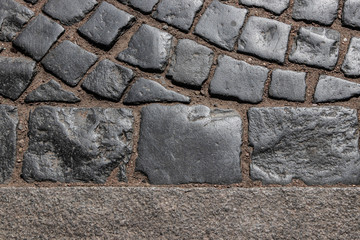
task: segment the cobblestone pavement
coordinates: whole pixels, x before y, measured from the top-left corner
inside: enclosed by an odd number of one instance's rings
[[[257,0],[117,0],[0,0],[0,182],[7,186],[87,184],[124,185],[201,184],[245,186],[278,185],[300,186],[315,185],[355,185],[360,183],[359,128],[358,117],[360,86],[360,0],[279,0],[275,1]]]

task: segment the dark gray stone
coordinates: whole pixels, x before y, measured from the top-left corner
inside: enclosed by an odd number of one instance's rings
[[[360,38],[352,37],[348,50],[341,68],[345,75],[351,77],[360,77]]]
[[[277,69],[272,72],[272,78],[269,90],[269,96],[278,99],[282,99],[290,101],[304,102],[306,93],[306,72],[297,72],[285,70]]]
[[[319,103],[323,102],[327,102],[344,101],[356,96],[360,96],[360,84],[359,84],[331,76],[321,75],[315,90],[314,98],[314,102]]]
[[[337,184],[337,183],[350,184],[360,184],[360,167],[358,143],[358,122],[356,110],[340,107],[306,108],[274,107],[276,108],[251,108],[248,113],[249,121],[249,139],[250,145],[254,147],[251,159],[251,163],[250,170],[252,179],[256,180],[260,180],[265,183],[288,184],[293,179],[299,179],[310,185]]]
[[[115,43],[120,35],[132,25],[135,21],[135,17],[125,12],[106,2],[103,2],[95,12],[84,25],[81,26],[78,30],[81,35],[98,45],[105,48],[111,48]]]
[[[242,142],[242,125],[241,118],[234,110],[222,110],[218,109],[212,110],[205,106],[200,105],[196,106],[187,106],[183,105],[167,106],[153,104],[143,108],[141,112],[141,122],[140,137],[138,149],[139,154],[136,163],[136,170],[144,172],[148,177],[151,184],[173,184],[196,183],[228,184],[242,181],[241,180],[240,155],[241,151],[240,147]]]
[[[32,4],[35,4],[39,1],[37,0],[24,0],[24,1]]]
[[[30,113],[29,124],[29,146],[24,156],[22,175],[25,180],[29,182],[35,181],[86,182],[104,183],[114,169],[122,163],[126,164],[129,160],[132,151],[133,119],[132,111],[127,109],[81,108],[62,108],[43,106],[37,108]]]
[[[168,33],[151,26],[143,24],[139,29],[132,37],[128,45],[128,48],[123,51],[119,53],[117,59],[139,67],[145,70],[150,70],[163,71],[167,64],[170,56],[170,52],[172,45],[173,36]]]
[[[22,5],[13,0],[1,0],[0,9],[0,41],[11,41],[15,36],[30,19],[34,16],[34,12]]]
[[[18,123],[18,115],[16,107],[9,106],[5,105],[0,105],[0,183],[4,183],[6,180],[10,179],[15,165],[16,157],[16,143],[17,135],[16,131]]]
[[[273,1],[265,0],[239,0],[239,3],[244,5],[252,7],[252,6],[256,7],[260,7],[272,12],[278,15],[282,14],[289,6],[289,0],[271,0]]]
[[[60,25],[41,14],[36,17],[37,18],[28,24],[24,30],[17,37],[13,42],[13,44],[35,60],[40,61],[45,55],[51,47],[54,44],[64,31],[64,28]]]
[[[203,4],[203,0],[162,0],[157,7],[156,13],[154,11],[153,17],[161,21],[163,21],[169,24],[187,32],[189,31],[191,27],[197,12],[200,11]]]
[[[84,81],[81,86],[86,90],[99,96],[113,101],[120,101],[122,95],[129,83],[134,76],[134,72],[130,69],[114,63],[106,58],[98,64],[94,70],[87,77]]]
[[[296,40],[293,45],[291,53],[289,56],[289,60],[295,63],[324,68],[330,70],[334,69],[338,60],[339,48],[340,33],[334,30],[314,27],[301,27],[298,33]]]
[[[18,99],[20,96],[26,89],[30,84],[32,80],[36,73],[36,62],[25,58],[20,58],[0,57],[0,94],[5,97],[14,100]]]
[[[300,20],[311,21],[326,25],[330,25],[333,23],[337,16],[338,4],[338,0],[295,0],[292,16],[296,20]]]
[[[124,100],[124,104],[138,104],[158,102],[175,102],[190,103],[190,98],[183,95],[167,89],[157,82],[142,78],[140,78],[132,85],[130,91],[126,96]]]
[[[352,27],[356,28],[360,28],[360,1],[358,0],[346,0],[344,4],[342,16],[342,21],[343,25]]]
[[[261,102],[263,94],[265,84],[269,70],[265,67],[257,66],[250,65],[245,62],[237,60],[227,56],[223,55],[218,58],[218,65],[215,71],[214,77],[211,81],[210,86],[210,95],[217,96],[227,98],[234,98],[242,102],[257,103]]]
[[[191,40],[187,39],[180,39],[176,47],[175,53],[172,57],[170,68],[167,74],[168,77],[172,78],[174,82],[183,85],[200,88],[204,81],[208,78],[213,61],[214,55],[212,50]]]
[[[287,49],[288,42],[291,26],[275,20],[253,16],[251,16],[248,20],[239,39],[238,52],[247,53],[251,54],[267,60],[275,61],[280,63],[284,63]]]
[[[87,51],[83,49],[77,45],[71,42],[66,40],[60,44],[46,55],[41,62],[45,69],[50,72],[70,86],[76,86],[81,79],[92,65],[97,61],[98,57],[94,54]]]
[[[62,23],[66,25],[72,25],[82,20],[88,12],[90,12],[97,4],[97,0],[49,0],[43,8],[44,12],[53,18],[58,20]]]
[[[220,47],[230,51],[234,49],[234,46],[239,33],[240,28],[242,27],[245,20],[246,15],[248,11],[245,9],[238,8],[228,5],[221,3],[217,0],[214,0],[206,10],[204,14],[201,17],[198,23],[195,28],[195,33],[203,38],[208,41]]]
[[[151,13],[154,7],[157,3],[160,0],[145,0],[147,1],[141,0],[117,0],[120,2],[124,4],[126,4],[130,5],[135,8],[140,10],[141,11],[145,13]]]
[[[73,103],[80,102],[80,98],[79,98],[73,93],[69,91],[64,90],[59,83],[58,83],[54,80],[50,80],[50,81],[46,83],[41,85],[33,91],[28,94],[25,99],[25,102],[29,103],[34,102],[56,102]]]

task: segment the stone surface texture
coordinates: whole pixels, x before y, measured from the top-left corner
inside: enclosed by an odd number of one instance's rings
[[[360,1],[358,0],[346,0],[344,4],[342,16],[342,23],[347,26],[351,27],[358,28],[360,27],[360,19],[359,15],[360,11]]]
[[[239,3],[244,5],[252,7],[252,6],[257,7],[261,7],[278,15],[279,15],[286,10],[289,6],[289,0],[245,0],[239,0]]]
[[[341,68],[345,75],[351,77],[360,77],[360,38],[352,37],[354,38],[351,38],[350,44],[346,55]]]
[[[117,0],[120,2],[124,4],[126,4],[130,5],[139,10],[145,13],[151,13],[154,7],[158,2],[160,0],[145,0],[147,1],[141,0]]]
[[[337,17],[337,13],[339,2],[339,0],[295,0],[294,3],[292,17],[297,20],[313,21],[322,24],[327,25],[331,25]]]

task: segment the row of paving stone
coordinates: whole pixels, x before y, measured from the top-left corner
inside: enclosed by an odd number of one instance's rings
[[[286,107],[271,107],[269,108],[252,108],[248,111],[249,125],[249,143],[254,148],[251,156],[250,175],[253,180],[260,180],[266,183],[288,184],[294,179],[300,179],[309,185],[342,183],[347,184],[360,184],[360,161],[358,141],[359,140],[357,110],[341,107],[294,108]],[[136,170],[144,172],[152,184],[168,184],[201,183],[223,184],[238,183],[242,181],[240,160],[243,130],[241,116],[235,110],[211,109],[202,105],[191,106],[183,105],[168,106],[157,104],[152,104],[142,108],[140,134],[138,145],[138,156],[136,160]],[[91,182],[104,183],[114,169],[120,167],[119,180],[124,181],[126,177],[126,166],[133,152],[134,117],[131,109],[118,108],[67,108],[40,106],[30,113],[28,124],[29,145],[23,160],[22,177],[27,181]],[[11,177],[16,157],[16,133],[18,120],[17,108],[0,104],[0,182],[4,182]]]

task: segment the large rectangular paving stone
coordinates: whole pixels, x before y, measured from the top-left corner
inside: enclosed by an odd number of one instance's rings
[[[337,9],[338,11],[339,0],[295,0],[294,4],[293,9],[292,17],[297,20],[312,21],[322,24],[327,25],[331,25],[337,17]]]
[[[254,147],[251,160],[251,178],[255,180],[260,180],[265,183],[288,184],[294,179],[300,179],[309,185],[342,183],[345,184],[360,184],[360,168],[358,138],[359,138],[357,112],[356,110],[340,107],[306,108],[274,107],[276,108],[251,108],[248,113],[249,121],[249,139],[250,145]]]
[[[279,15],[286,10],[289,6],[289,0],[239,0],[239,3],[244,5],[252,7],[252,6],[257,7],[261,7],[278,15]]]

